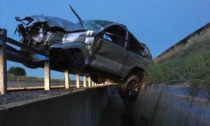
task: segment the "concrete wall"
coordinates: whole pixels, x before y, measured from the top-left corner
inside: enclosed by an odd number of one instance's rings
[[[106,105],[108,96],[112,87],[107,86],[105,87],[101,87],[89,89],[83,89],[79,91],[71,93],[66,93],[59,96],[48,98],[42,98],[34,100],[26,101],[22,102],[18,102],[14,104],[10,104],[6,106],[0,106],[0,126],[96,126],[99,124],[101,113],[104,109],[105,105]]]
[[[207,92],[203,91],[201,91],[194,97],[193,98],[190,94],[190,88],[184,85],[176,86],[153,85],[151,86],[144,86],[141,90],[137,98],[133,113],[136,126],[210,126],[210,97]]]

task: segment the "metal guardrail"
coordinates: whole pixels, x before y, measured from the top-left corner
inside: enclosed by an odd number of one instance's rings
[[[42,55],[49,58],[49,54],[46,53],[24,44],[17,41],[8,37],[7,36],[7,30],[5,29],[1,29],[0,27],[0,94],[6,94],[7,92],[7,63],[6,61],[8,60],[21,63],[31,63],[30,58],[29,60],[29,55],[25,54],[21,51],[7,44],[8,43],[21,48],[29,50],[34,53]],[[44,90],[50,90],[51,86],[50,81],[50,65],[49,60],[46,59],[44,62]],[[92,81],[89,76],[88,78],[84,75],[83,78],[83,87],[89,87],[96,86],[96,83],[92,82]],[[65,79],[65,83],[64,87],[67,89],[71,88],[70,87],[70,82],[69,71],[67,70],[64,71]],[[78,74],[76,74],[76,88],[80,88],[80,75]],[[88,79],[88,83],[87,85],[86,80],[87,79]]]

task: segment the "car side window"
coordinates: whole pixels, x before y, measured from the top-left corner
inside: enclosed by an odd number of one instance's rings
[[[144,57],[150,56],[149,55],[148,51],[144,48],[145,47],[140,44],[142,43],[138,43],[140,42],[131,34],[130,33],[129,46],[129,50],[135,53],[139,54]]]
[[[112,26],[108,28],[103,31],[102,38],[109,41],[119,45],[125,47],[126,43],[126,38],[125,40],[126,32],[123,28],[120,28],[122,27],[115,25],[117,26]]]

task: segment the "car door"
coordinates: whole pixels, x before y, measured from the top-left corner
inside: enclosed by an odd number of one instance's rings
[[[93,59],[91,65],[92,67],[120,76],[123,68],[124,63],[127,58],[127,53],[126,44],[127,42],[125,38],[126,34],[126,31],[118,26],[116,26],[107,29],[100,33],[96,38],[94,42],[93,49]]]
[[[135,68],[139,68],[143,70],[144,70],[146,65],[147,65],[148,61],[152,59],[150,54],[149,51],[144,44],[139,42],[132,34],[129,34],[128,46],[127,49],[128,49],[127,56],[128,57],[125,63],[124,64],[124,69],[122,70],[122,74],[124,74],[128,73]]]

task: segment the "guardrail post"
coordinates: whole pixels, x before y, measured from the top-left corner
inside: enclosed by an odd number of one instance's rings
[[[7,34],[7,30],[5,29],[0,29],[0,35],[2,35],[2,39],[0,41],[0,94],[6,94],[7,90],[7,70],[6,55],[6,44]]]
[[[86,80],[86,75],[84,75],[83,78],[83,86],[86,87],[87,87]]]
[[[92,82],[92,86],[95,86],[93,80]]]
[[[77,72],[76,77],[76,88],[79,88],[80,86],[80,76]]]
[[[67,70],[65,70],[65,89],[69,89],[70,85],[70,81],[69,78],[70,80],[69,75],[69,71]]]
[[[44,90],[50,90],[50,66],[49,61],[45,61],[47,62],[44,62]]]
[[[91,87],[91,80],[89,76],[88,79],[88,87]]]

